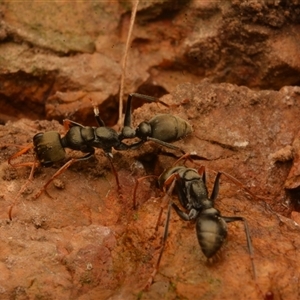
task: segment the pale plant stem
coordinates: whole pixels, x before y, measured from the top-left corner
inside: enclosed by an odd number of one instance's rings
[[[131,15],[130,24],[126,43],[125,50],[123,58],[121,67],[122,67],[121,81],[120,85],[119,102],[119,114],[118,125],[121,126],[123,117],[122,111],[123,113],[123,101],[124,85],[126,73],[126,69],[128,53],[131,41],[131,37],[134,24],[138,5],[139,4],[139,0],[135,0],[137,1],[134,1],[132,10]]]

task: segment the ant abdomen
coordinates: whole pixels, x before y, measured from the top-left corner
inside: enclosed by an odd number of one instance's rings
[[[227,234],[227,225],[223,218],[220,215],[219,211],[214,208],[210,208],[203,211],[196,221],[196,229],[198,241],[202,250],[203,254],[208,258],[212,257],[219,251],[223,244],[226,238]]]
[[[192,128],[190,124],[180,117],[168,114],[159,114],[147,122],[142,122],[138,127],[136,133],[137,136],[142,139],[149,137],[162,141],[167,142],[173,142],[181,139],[188,135],[192,132]]]

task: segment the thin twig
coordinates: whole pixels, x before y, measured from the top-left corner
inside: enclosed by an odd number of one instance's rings
[[[123,102],[124,84],[126,72],[127,58],[131,39],[132,31],[135,20],[137,9],[140,0],[136,0],[133,4],[133,6],[131,14],[130,24],[126,43],[124,55],[122,62],[122,70],[120,87],[119,100],[119,115],[118,124],[120,127],[122,122]]]

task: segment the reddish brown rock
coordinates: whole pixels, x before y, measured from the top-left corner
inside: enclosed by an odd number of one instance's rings
[[[299,250],[299,227],[290,217],[295,220],[296,215],[289,203],[293,200],[286,192],[286,183],[291,165],[290,147],[294,148],[299,129],[297,122],[290,122],[299,116],[298,87],[287,87],[279,91],[255,91],[229,84],[185,84],[178,86],[174,94],[166,96],[161,100],[173,105],[168,109],[160,105],[146,104],[134,113],[134,126],[143,120],[148,120],[158,113],[171,113],[187,120],[195,130],[190,136],[174,144],[189,152],[206,159],[198,162],[205,165],[208,171],[208,188],[210,192],[216,170],[226,171],[239,180],[259,198],[254,199],[242,188],[230,182],[225,178],[221,178],[220,193],[215,205],[226,216],[244,216],[249,224],[254,250],[254,262],[258,279],[254,281],[243,225],[238,222],[229,224],[228,237],[218,259],[211,263],[207,262],[198,245],[194,225],[183,221],[172,211],[168,240],[159,270],[149,291],[142,291],[153,270],[159,252],[163,222],[156,233],[155,227],[161,203],[161,193],[155,186],[153,180],[145,179],[138,187],[139,210],[132,210],[132,197],[136,179],[145,174],[160,174],[164,168],[171,166],[180,154],[150,142],[136,150],[114,152],[115,167],[118,171],[122,189],[118,195],[114,177],[102,150],[98,148],[95,158],[75,164],[59,177],[65,187],[58,190],[52,183],[47,190],[50,196],[43,194],[36,201],[32,197],[55,171],[55,168],[36,170],[35,178],[22,195],[16,196],[27,179],[30,171],[25,168],[14,169],[7,165],[7,157],[19,149],[11,145],[27,144],[37,131],[56,130],[63,131],[57,122],[41,122],[21,121],[1,126],[1,184],[0,207],[1,267],[0,291],[3,297],[31,297],[94,299],[119,298],[134,299],[138,297],[145,299],[183,297],[194,299],[196,295],[205,295],[209,299],[232,299],[237,293],[244,299],[262,298],[268,293],[273,293],[275,298],[290,298],[298,294],[297,284],[292,284],[300,270],[297,257]],[[32,160],[32,156],[28,155],[22,159]],[[8,213],[12,205],[11,222]],[[189,162],[189,166],[198,167]]]

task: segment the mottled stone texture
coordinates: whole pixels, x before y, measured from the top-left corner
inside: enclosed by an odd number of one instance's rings
[[[139,183],[137,190],[138,210],[133,210],[133,192],[137,178],[147,175],[159,175],[180,157],[181,153],[149,141],[137,150],[114,152],[113,162],[122,186],[119,192],[109,162],[101,149],[96,149],[95,157],[76,163],[57,178],[37,200],[33,197],[63,163],[50,168],[38,168],[31,183],[27,181],[30,171],[28,167],[13,168],[6,163],[9,157],[30,143],[35,133],[53,130],[63,135],[62,119],[68,118],[86,125],[95,125],[91,100],[99,106],[101,116],[110,127],[117,122],[117,102],[121,72],[121,61],[128,28],[131,4],[125,1],[115,2],[1,2],[0,46],[0,147],[0,299],[238,299],[299,299],[300,249],[299,155],[300,77],[299,35],[300,11],[297,1],[144,1],[140,3],[133,35],[125,84],[125,93],[138,92],[160,97],[169,107],[151,103],[136,109],[133,115],[134,127],[160,113],[169,113],[187,120],[193,128],[192,134],[174,144],[186,152],[193,153],[194,162],[187,161],[186,165],[197,169],[202,163],[208,171],[207,188],[211,191],[216,171],[225,171],[240,181],[242,185],[235,184],[221,176],[220,191],[214,206],[225,216],[241,216],[248,220],[254,251],[254,261],[257,276],[254,281],[243,225],[239,221],[228,225],[228,237],[219,256],[213,262],[207,262],[199,247],[193,223],[184,222],[172,211],[168,238],[159,269],[149,290],[143,290],[154,269],[161,245],[166,210],[156,232],[155,228],[164,193],[158,189],[154,178],[146,178]],[[13,162],[33,162],[32,151]],[[82,156],[81,152],[67,151],[67,157]],[[172,199],[179,204],[175,194]],[[257,197],[249,195],[247,189]]]

